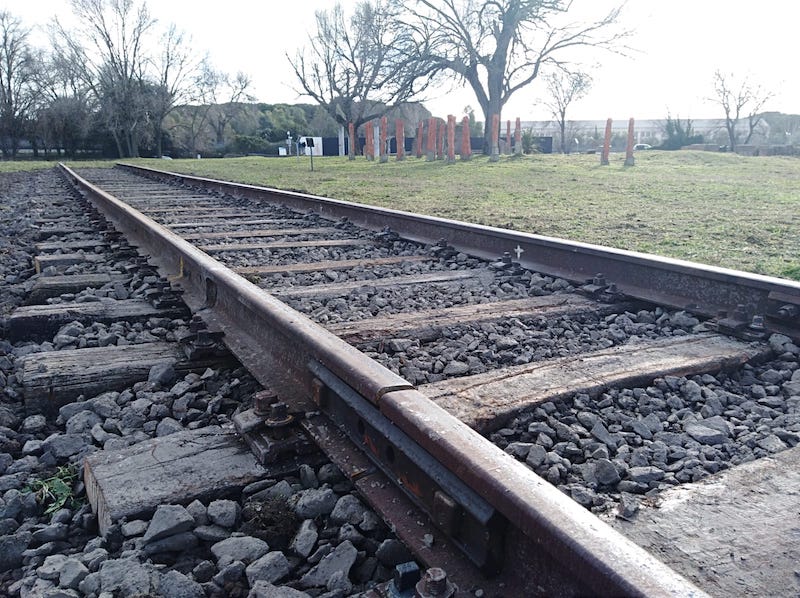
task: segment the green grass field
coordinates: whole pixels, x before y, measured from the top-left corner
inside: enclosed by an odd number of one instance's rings
[[[484,156],[453,165],[410,158],[403,162],[380,163],[334,157],[316,158],[311,173],[308,158],[242,158],[219,160],[137,160],[133,162],[168,170],[304,192],[341,199],[683,259],[730,268],[800,280],[800,159],[787,157],[751,157],[700,151],[637,151],[635,167],[623,167],[623,154],[612,154],[610,166],[600,167],[598,155],[539,155],[502,158],[492,165]]]

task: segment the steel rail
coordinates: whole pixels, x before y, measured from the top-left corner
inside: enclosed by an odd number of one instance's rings
[[[101,212],[184,291],[185,302],[206,320],[224,329],[226,344],[259,381],[272,387],[298,405],[314,405],[311,399],[320,384],[306,364],[318,361],[350,387],[379,408],[380,412],[505,516],[533,548],[508,554],[509,562],[529,553],[536,562],[535,576],[520,568],[534,565],[519,561],[512,573],[526,577],[530,593],[555,592],[566,595],[695,596],[706,595],[687,580],[551,486],[530,470],[422,395],[406,382],[301,314],[293,310],[166,229],[61,165],[62,171]]]
[[[507,252],[516,257],[520,265],[535,271],[577,282],[588,282],[599,273],[622,294],[677,309],[688,309],[702,316],[722,319],[736,327],[746,327],[761,315],[768,330],[784,333],[800,341],[800,282],[630,251],[416,214],[385,208],[374,207],[300,193],[228,182],[126,164],[118,165],[141,175],[256,200],[279,202],[297,210],[310,211],[332,218],[346,217],[355,224],[376,230],[388,227],[405,238],[425,243],[434,243],[442,239],[459,251],[487,259],[495,259]]]

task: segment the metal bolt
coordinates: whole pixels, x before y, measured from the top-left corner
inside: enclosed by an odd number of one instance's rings
[[[747,315],[746,308],[744,304],[738,304],[734,312],[734,317],[735,319],[747,321]]]
[[[455,593],[456,587],[448,581],[446,572],[442,569],[437,567],[427,569],[421,581],[416,584],[416,598],[451,598]]]
[[[286,404],[281,402],[277,402],[272,404],[270,410],[270,419],[277,420],[282,420],[286,418],[288,414],[288,408]]]
[[[597,274],[596,274],[592,281],[594,285],[599,286],[606,286],[607,283],[605,277],[603,273],[599,273]]]
[[[287,404],[280,402],[275,402],[270,405],[269,414],[265,421],[265,425],[270,428],[279,428],[289,425],[294,420],[294,416],[289,413]]]
[[[764,330],[765,326],[764,325],[765,320],[763,315],[754,315],[750,324],[750,328],[754,330]]]
[[[413,560],[408,562],[399,564],[395,566],[393,577],[393,582],[396,589],[401,592],[409,590],[420,580],[421,574],[419,567]]]
[[[271,404],[277,400],[277,395],[272,391],[267,389],[256,393],[253,395],[254,403],[254,413],[260,417],[265,417],[271,414]]]

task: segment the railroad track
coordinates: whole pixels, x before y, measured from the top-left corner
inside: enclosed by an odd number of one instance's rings
[[[678,492],[703,493],[702,479],[736,465],[788,459],[800,437],[798,356],[800,284],[584,245],[287,193],[126,167],[109,170],[64,171],[86,198],[157,268],[162,281],[151,279],[143,294],[176,310],[175,290],[207,328],[193,338],[211,346],[221,332],[226,346],[268,391],[233,419],[263,465],[307,453],[309,436],[332,459],[425,566],[443,567],[462,592],[512,596],[546,594],[702,595],[687,577],[711,593],[727,591],[717,546],[703,546],[703,558],[681,559],[684,545],[662,541],[677,526],[693,525],[691,519],[670,523],[649,505]],[[103,531],[132,513],[129,497],[121,496],[106,456],[86,459],[86,486]],[[58,252],[51,262],[41,256],[37,268],[90,262],[99,240],[92,237],[37,249]],[[612,528],[616,527],[670,563],[681,575]],[[750,574],[732,583],[761,583]],[[164,495],[135,498],[162,503]],[[790,570],[784,587],[796,583]],[[67,400],[51,391],[48,400]]]

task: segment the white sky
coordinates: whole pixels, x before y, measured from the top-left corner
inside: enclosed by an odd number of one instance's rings
[[[719,110],[708,98],[712,95],[712,76],[716,69],[746,77],[775,93],[764,109],[800,114],[800,77],[795,64],[797,40],[800,30],[800,3],[796,0],[628,0],[621,21],[623,27],[634,32],[627,44],[635,50],[626,57],[589,49],[580,58],[587,65],[600,64],[590,70],[595,82],[589,95],[569,109],[568,119],[664,118],[668,110],[675,116],[695,119],[720,117]],[[231,74],[241,70],[253,77],[256,98],[266,103],[311,101],[298,96],[285,53],[293,56],[314,28],[314,11],[331,7],[334,0],[150,0],[149,8],[162,27],[174,22],[190,36],[198,54],[208,51],[216,67]],[[6,9],[30,26],[46,24],[53,15],[69,15],[68,0],[0,0],[0,9]],[[539,80],[513,97],[502,117],[541,121],[550,117],[537,100],[545,94]],[[471,90],[458,88],[435,91],[425,105],[437,115],[461,114],[467,104],[479,109]],[[572,12],[576,20],[585,15],[597,15],[620,3],[616,0],[575,0]],[[347,8],[356,0],[341,0]]]

